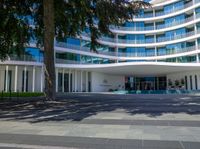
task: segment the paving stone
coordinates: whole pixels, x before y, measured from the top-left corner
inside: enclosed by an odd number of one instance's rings
[[[156,141],[148,140],[144,140],[143,143],[143,147],[145,148],[149,148],[147,147],[152,148],[156,147],[154,148],[167,149],[183,149],[181,145],[178,141]]]
[[[184,148],[185,149],[200,149],[200,142],[180,142],[183,144]]]

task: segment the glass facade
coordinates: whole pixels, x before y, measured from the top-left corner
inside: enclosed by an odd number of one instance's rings
[[[58,62],[67,63],[72,62],[86,64],[84,63],[103,64],[125,62],[144,62],[148,61],[151,62],[156,60],[149,59],[149,61],[146,57],[166,56],[166,58],[158,59],[155,61],[161,62],[190,63],[199,62],[199,55],[197,54],[168,58],[168,56],[193,51],[198,49],[200,42],[200,38],[192,38],[188,40],[186,39],[198,34],[200,31],[200,22],[194,20],[199,18],[200,14],[199,0],[194,0],[194,4],[192,0],[178,0],[180,1],[173,2],[166,5],[162,5],[159,7],[155,7],[141,11],[141,12],[136,18],[131,21],[126,21],[122,26],[118,27],[111,26],[111,31],[114,34],[110,36],[104,36],[99,39],[104,42],[97,47],[98,54],[109,56],[115,56],[116,58],[111,59],[103,57],[97,55],[95,56],[85,54],[81,54],[65,51],[56,51],[56,58]],[[62,41],[56,41],[57,44],[55,46],[95,53],[96,52],[90,51],[90,43],[89,39],[81,38],[82,39],[74,38],[67,38]],[[32,61],[36,61],[40,62],[43,61],[43,51],[36,48],[26,48],[24,54],[26,58],[22,57],[21,59],[32,59]],[[83,36],[89,37],[89,31],[87,28]],[[128,57],[129,59],[121,61],[117,57]],[[31,25],[35,24],[32,19],[28,16]],[[185,9],[186,7],[188,10],[181,13],[178,12]],[[194,21],[194,23],[186,24],[186,23]],[[144,0],[147,2],[152,2],[149,0]],[[137,60],[137,57],[140,57],[140,60]],[[193,5],[198,6],[193,8]]]
[[[164,76],[160,76],[162,77],[126,77],[125,80],[126,80],[125,85],[126,90],[166,90],[166,77]]]

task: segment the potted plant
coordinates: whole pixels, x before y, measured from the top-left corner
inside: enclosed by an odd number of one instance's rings
[[[175,80],[175,86],[178,87],[179,87],[180,83],[179,80]]]
[[[185,81],[182,77],[181,82],[181,87],[184,88],[185,86]]]
[[[171,79],[168,79],[168,85],[170,89],[172,87],[172,83]]]

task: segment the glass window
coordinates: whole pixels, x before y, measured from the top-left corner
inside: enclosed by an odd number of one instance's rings
[[[198,89],[198,81],[197,83],[198,79],[197,81],[197,75],[195,75],[195,87],[197,91]]]
[[[185,87],[188,91],[188,87],[187,76],[185,76]]]

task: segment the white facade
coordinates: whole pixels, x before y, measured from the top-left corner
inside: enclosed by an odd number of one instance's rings
[[[108,92],[110,90],[124,90],[125,88],[125,80],[124,76],[117,75],[113,75],[102,73],[92,72],[91,74],[92,90],[90,91],[95,92]]]

